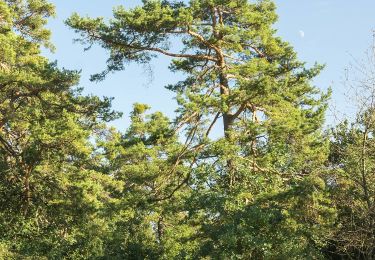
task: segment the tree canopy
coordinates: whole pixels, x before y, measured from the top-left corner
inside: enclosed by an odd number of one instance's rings
[[[175,118],[169,118],[159,112],[150,113],[148,104],[134,104],[129,127],[124,133],[105,124],[121,115],[111,109],[111,99],[83,95],[79,84],[80,72],[62,69],[41,55],[41,48],[54,48],[50,41],[50,32],[45,26],[48,18],[54,15],[54,6],[43,0],[0,0],[0,232],[0,258],[11,259],[328,259],[347,258],[370,259],[374,257],[374,235],[373,138],[373,103],[364,103],[356,122],[351,125],[344,122],[331,131],[323,129],[330,92],[323,92],[311,82],[324,67],[318,64],[309,69],[298,57],[292,46],[277,36],[274,27],[277,17],[275,4],[269,0],[193,0],[189,1],[144,0],[142,5],[131,9],[116,7],[110,21],[73,14],[65,23],[78,33],[80,42],[88,49],[96,44],[109,52],[106,69],[92,76],[93,81],[104,80],[111,73],[124,70],[130,62],[144,64],[163,55],[171,58],[170,71],[184,74],[184,79],[165,87],[174,93],[178,104]]]

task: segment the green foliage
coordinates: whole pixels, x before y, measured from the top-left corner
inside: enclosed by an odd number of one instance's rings
[[[336,254],[348,257],[370,259],[374,257],[375,253],[374,229],[373,229],[375,218],[374,214],[375,190],[375,177],[374,173],[375,167],[375,162],[372,155],[374,154],[374,115],[373,108],[370,107],[359,115],[355,123],[350,124],[346,121],[338,125],[333,131],[333,138],[331,144],[330,162],[332,170],[331,173],[332,190],[331,194],[338,210],[338,214],[337,228],[332,243],[333,250]]]
[[[317,65],[309,70],[299,61],[291,46],[276,36],[272,26],[276,21],[275,6],[272,1],[192,1],[188,3],[168,1],[143,1],[143,5],[130,10],[121,7],[114,9],[114,18],[107,23],[102,19],[93,19],[75,14],[66,22],[81,35],[80,41],[89,47],[95,43],[110,51],[106,71],[93,76],[92,80],[101,80],[110,72],[123,70],[128,62],[146,63],[158,55],[172,56],[171,70],[182,72],[186,75],[185,81],[166,87],[175,93],[178,102],[177,115],[171,130],[167,121],[157,123],[157,129],[150,121],[145,124],[141,115],[146,107],[138,104],[132,115],[133,123],[129,130],[127,138],[133,136],[122,146],[133,145],[125,149],[133,156],[119,163],[118,171],[126,174],[124,180],[138,183],[134,187],[153,181],[163,183],[157,191],[162,197],[167,196],[168,202],[180,206],[170,208],[163,204],[151,204],[150,214],[168,209],[175,215],[185,211],[188,235],[183,247],[174,249],[181,256],[188,258],[252,258],[256,259],[311,258],[322,258],[320,250],[327,242],[335,215],[324,181],[326,172],[324,165],[328,152],[328,143],[321,130],[330,93],[324,94],[311,84],[311,80],[320,72],[323,66]],[[174,131],[179,134],[182,144],[176,142],[173,149],[159,150],[160,144],[155,143],[164,133]],[[168,223],[164,216],[166,238],[174,242],[154,241],[160,250],[159,259],[170,249],[166,244],[177,243],[173,234],[176,226]],[[152,193],[153,188],[149,184],[144,195],[136,195],[152,201],[157,195]],[[188,246],[188,240],[198,246],[188,253],[184,251]],[[212,135],[212,129],[220,127],[223,135]],[[221,117],[223,124],[217,123]],[[146,248],[155,248],[153,244]]]
[[[324,67],[318,64],[309,69],[298,58],[292,47],[277,36],[273,26],[277,19],[274,1],[218,0],[194,0],[188,1],[144,0],[142,5],[132,9],[114,8],[113,19],[81,17],[75,13],[65,22],[80,34],[82,43],[88,48],[97,43],[110,52],[106,70],[93,76],[92,80],[103,80],[108,73],[126,69],[128,62],[146,63],[160,55],[171,57],[170,71],[183,73],[186,78],[166,88],[175,93],[178,106],[173,121],[159,112],[150,113],[150,106],[136,103],[130,116],[131,122],[124,134],[105,124],[120,115],[111,110],[111,99],[81,95],[78,72],[62,69],[41,55],[41,47],[53,48],[49,40],[50,32],[45,27],[48,18],[54,15],[54,6],[43,0],[0,0],[0,235],[0,259],[322,259],[334,256],[369,259],[374,258],[374,170],[374,105],[365,104],[355,123],[341,123],[327,136],[322,130],[330,91],[323,93],[311,83]]]
[[[125,258],[134,259],[153,259],[158,258],[169,259],[188,254],[197,243],[184,241],[194,234],[194,228],[188,225],[188,215],[182,208],[188,192],[187,188],[174,189],[184,176],[188,174],[189,168],[182,161],[176,161],[181,145],[167,118],[158,112],[149,115],[145,114],[149,106],[141,104],[135,104],[131,117],[132,122],[126,133],[122,135],[113,130],[106,131],[98,143],[103,150],[103,155],[107,158],[105,170],[116,180],[124,183],[123,187],[113,195],[117,200],[112,212],[113,216],[112,224],[113,232],[106,244],[106,254],[113,259],[121,259]],[[173,200],[168,200],[173,196]]]
[[[101,100],[96,97],[87,97],[80,94],[81,90],[76,88],[80,76],[76,71],[61,70],[40,55],[40,46],[51,47],[49,40],[50,33],[44,26],[48,17],[54,14],[54,6],[44,1],[0,1],[1,18],[0,49],[0,180],[0,232],[1,258],[10,259],[32,258],[45,259],[82,259],[101,254],[101,240],[106,231],[107,224],[102,212],[110,200],[105,187],[116,185],[112,179],[93,170],[91,164],[94,148],[89,139],[94,129],[98,127],[102,120],[109,120],[116,117],[116,113],[111,112],[109,99]]]

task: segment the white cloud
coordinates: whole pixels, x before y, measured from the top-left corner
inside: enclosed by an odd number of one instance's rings
[[[303,30],[299,30],[299,36],[302,38],[306,37],[305,36],[305,32]]]

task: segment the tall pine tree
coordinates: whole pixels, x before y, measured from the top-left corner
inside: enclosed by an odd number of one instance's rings
[[[327,144],[321,133],[328,94],[323,94],[310,82],[323,69],[318,64],[309,70],[299,61],[291,46],[275,35],[276,31],[273,26],[277,19],[274,2],[267,0],[252,2],[245,0],[192,0],[188,3],[171,1],[145,0],[142,6],[127,10],[123,7],[115,8],[113,19],[107,23],[101,18],[87,18],[75,14],[66,22],[81,35],[81,43],[89,45],[98,44],[110,52],[106,71],[93,76],[92,80],[102,80],[108,73],[125,69],[128,62],[145,63],[160,55],[172,57],[171,70],[184,73],[187,78],[167,88],[176,93],[178,104],[175,131],[185,134],[186,140],[175,160],[175,164],[184,164],[182,158],[190,162],[190,169],[165,199],[173,198],[175,191],[185,186],[191,187],[191,195],[185,203],[185,210],[190,218],[195,218],[200,228],[191,238],[199,241],[200,246],[193,257],[206,256],[217,258],[243,257],[248,258],[282,258],[319,257],[319,249],[325,242],[334,213],[326,196],[323,165],[327,155]],[[216,139],[212,133],[213,129],[221,129],[221,135]]]

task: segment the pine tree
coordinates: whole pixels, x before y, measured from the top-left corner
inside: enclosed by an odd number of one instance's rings
[[[113,176],[116,181],[122,181],[124,185],[120,192],[112,194],[119,201],[112,212],[113,216],[112,222],[115,227],[111,236],[108,240],[106,255],[112,259],[134,259],[139,258],[162,259],[173,259],[190,256],[197,246],[196,242],[189,240],[196,231],[193,224],[189,219],[184,203],[190,193],[187,187],[175,188],[190,170],[186,156],[182,159],[180,152],[183,145],[178,141],[178,137],[171,125],[168,118],[159,112],[148,114],[149,106],[142,104],[135,104],[131,117],[131,123],[125,134],[121,134],[113,130],[107,131],[99,143],[103,150],[103,154],[106,162],[103,171]]]
[[[169,1],[145,0],[142,6],[129,10],[119,6],[114,12],[114,18],[107,23],[101,18],[92,19],[75,14],[66,22],[81,35],[81,42],[88,45],[97,44],[110,51],[106,70],[93,76],[93,80],[103,80],[108,73],[125,69],[128,62],[145,63],[161,54],[173,58],[170,69],[186,74],[186,79],[167,88],[176,93],[178,104],[178,116],[174,123],[175,130],[185,134],[186,140],[179,157],[190,161],[190,169],[176,186],[177,190],[187,185],[193,192],[185,205],[190,217],[196,219],[201,229],[193,236],[201,246],[194,256],[210,256],[214,258],[246,257],[251,258],[282,258],[319,257],[319,249],[325,242],[334,213],[327,198],[325,182],[321,177],[324,173],[323,163],[326,158],[328,147],[321,131],[329,94],[323,94],[310,82],[323,69],[319,64],[308,70],[299,60],[291,46],[278,37],[272,26],[277,20],[274,2],[266,0],[254,2],[243,0],[193,0],[188,3]],[[216,139],[211,132],[220,127],[222,134]],[[185,158],[186,150],[195,156]]]
[[[94,148],[89,140],[93,130],[104,121],[118,116],[110,111],[110,99],[102,100],[96,97],[82,96],[80,89],[76,87],[80,73],[59,68],[41,55],[41,46],[53,48],[49,40],[50,33],[45,27],[47,18],[54,15],[54,9],[52,5],[43,0],[10,0],[0,2],[0,234],[0,258],[5,259],[47,258],[58,259],[69,256],[75,259],[100,254],[100,237],[105,229],[103,218],[98,216],[107,199],[104,184],[112,185],[112,179],[93,171],[90,161]],[[88,234],[93,238],[87,240]]]

